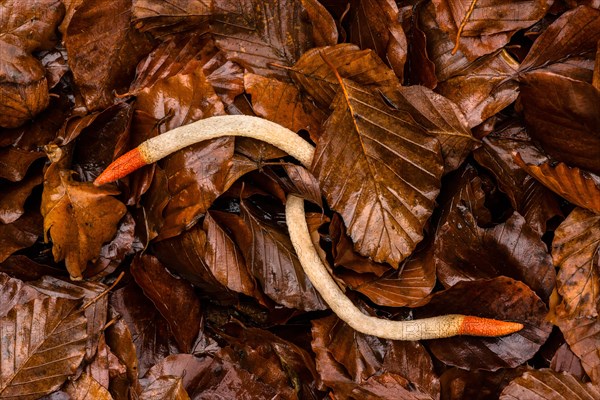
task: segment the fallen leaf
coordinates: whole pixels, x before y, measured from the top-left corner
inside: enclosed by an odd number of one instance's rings
[[[133,341],[132,332],[129,330],[128,325],[123,319],[117,319],[106,331],[106,341],[111,351],[112,356],[114,356],[111,371],[112,377],[110,387],[111,394],[118,398],[127,398],[130,392],[138,394],[142,391],[138,378],[138,370],[139,362],[137,357],[136,348]],[[145,355],[140,355],[140,358]]]
[[[150,369],[140,381],[142,387],[149,387],[155,381],[163,377],[168,376],[181,378],[184,389],[190,393],[198,387],[203,375],[210,366],[212,362],[212,358],[208,356],[197,357],[191,354],[174,354],[166,357],[161,360]]]
[[[294,308],[307,311],[321,310],[327,307],[316,290],[304,272],[290,241],[289,236],[279,227],[263,219],[257,209],[244,200],[241,204],[241,224],[244,230],[234,230],[233,234],[244,255],[245,260],[253,274],[260,284],[264,293],[278,303],[290,308]]]
[[[202,324],[201,303],[192,286],[187,282],[170,274],[155,256],[148,255],[137,255],[130,266],[130,270],[137,283],[168,323],[172,333],[181,351],[187,353],[192,352],[192,347],[199,333]]]
[[[171,0],[167,1],[153,0],[133,0],[132,9],[132,22],[136,28],[142,32],[150,32],[156,37],[164,40],[170,36],[177,35],[191,31],[195,33],[206,33],[208,30],[208,23],[211,5],[209,0]]]
[[[4,317],[0,319],[0,328],[3,332],[2,351],[3,356],[2,371],[0,375],[0,396],[7,398],[11,397],[15,398],[32,399],[48,394],[60,388],[66,379],[75,373],[85,354],[86,335],[86,320],[79,306],[80,301],[47,297],[43,299],[35,299],[21,305],[17,305]]]
[[[245,0],[214,0],[213,5],[213,13],[210,26],[210,30],[218,47],[226,53],[228,59],[238,63],[251,72],[266,77],[276,77],[284,81],[289,79],[285,70],[271,67],[270,64],[277,64],[287,66],[292,66],[306,50],[312,47],[312,31],[310,21],[299,16],[305,11],[300,0],[265,1]]]
[[[433,209],[435,198],[438,194],[443,167],[439,145],[435,139],[426,135],[413,121],[409,114],[393,110],[381,99],[360,86],[344,80],[334,103],[334,112],[324,125],[323,133],[317,144],[311,170],[317,178],[331,208],[341,214],[358,252],[378,262],[384,261],[395,267],[410,254],[423,237],[422,230]]]
[[[246,92],[252,96],[252,103],[253,109],[257,115],[279,124],[295,132],[300,131],[302,129],[306,130],[311,134],[311,138],[315,139],[319,136],[321,124],[326,119],[326,114],[301,93],[299,89],[293,84],[279,81],[275,79],[262,77],[258,75],[246,73],[244,76],[244,84]]]
[[[455,337],[428,341],[428,348],[436,358],[446,364],[469,370],[478,369],[493,371],[503,368],[514,368],[532,357],[546,340],[550,334],[552,327],[546,320],[547,308],[543,301],[525,284],[506,277],[501,276],[494,279],[461,282],[444,291],[435,293],[428,304],[423,307],[414,309],[415,318],[431,317],[435,315],[458,313],[496,319],[522,322],[525,326],[523,330],[504,337],[485,338],[475,337]]]
[[[303,54],[290,71],[292,79],[298,84],[311,96],[322,109],[329,108],[335,97],[339,87],[339,82],[336,77],[335,72],[324,60],[328,60],[342,77],[350,79],[363,86],[373,88],[398,86],[399,82],[392,70],[384,64],[374,51],[368,49],[362,50],[351,44],[338,44],[338,45],[312,49]]]
[[[56,38],[55,31],[64,14],[64,7],[61,1],[55,0],[6,0],[0,7],[0,13],[3,17],[0,23],[0,96],[2,100],[0,104],[0,126],[9,128],[18,127],[46,108],[49,102],[48,84],[43,66],[40,61],[31,54],[36,51],[52,49]]]
[[[589,319],[598,317],[598,305],[600,301],[600,216],[580,208],[575,208],[556,230],[552,244],[552,254],[554,263],[559,269],[557,276],[557,289],[562,299],[561,307],[563,311],[562,318],[567,317],[574,319],[584,318]]]
[[[102,244],[112,239],[117,230],[117,224],[126,211],[125,206],[112,196],[119,193],[111,189],[95,187],[90,183],[75,182],[72,178],[72,172],[60,169],[57,164],[53,164],[47,169],[44,179],[44,190],[42,197],[41,213],[44,218],[44,230],[45,240],[53,239],[53,253],[55,261],[65,260],[67,268],[72,279],[80,279],[88,261],[98,258]]]
[[[75,82],[83,98],[86,108],[92,111],[102,109],[112,105],[115,100],[115,92],[125,92],[135,71],[135,65],[151,49],[149,40],[132,27],[130,23],[132,15],[132,0],[102,0],[93,2],[83,2],[75,10],[63,35],[63,40],[69,56],[68,61]],[[106,62],[90,62],[90,60],[106,60]]]
[[[321,46],[334,45],[338,43],[338,31],[334,19],[324,6],[318,0],[301,0],[303,6],[308,14],[312,24],[312,36],[316,46]]]
[[[0,318],[5,317],[11,309],[12,310],[16,305],[26,303],[36,298],[44,298],[42,294],[20,280],[9,276],[6,273],[0,272]]]
[[[539,142],[541,146],[550,156],[571,166],[585,169],[596,174],[600,174],[600,115],[597,110],[600,103],[600,92],[589,83],[575,80],[548,72],[537,71],[528,73],[521,77],[520,94],[526,125],[531,136]]]
[[[590,58],[596,50],[597,43],[600,38],[600,11],[584,4],[575,9],[565,12],[538,36],[519,68],[520,72],[525,72],[539,68],[546,68],[550,65],[567,61],[571,58],[582,57]]]
[[[475,160],[493,174],[500,190],[508,196],[513,209],[523,216],[529,225],[541,236],[546,232],[547,222],[553,217],[562,215],[557,196],[540,183],[515,161],[513,154],[516,151],[527,153],[531,153],[533,145],[530,138],[526,135],[523,126],[509,126],[488,134],[482,141],[483,145],[473,152]],[[536,148],[532,151],[537,152]]]
[[[71,400],[112,400],[113,398],[107,389],[104,387],[90,375],[84,373],[76,380],[71,382],[64,388],[65,392],[69,395]]]
[[[525,371],[527,367],[519,367],[512,369],[501,369],[493,372],[480,370],[470,371],[453,367],[446,370],[440,377],[440,381],[442,388],[442,399],[453,400],[460,400],[464,399],[477,400],[483,400],[493,398],[498,398],[502,390],[510,381],[519,376]]]
[[[24,179],[28,170],[36,160],[44,157],[44,153],[39,151],[32,151],[11,147],[5,147],[0,150],[0,177],[12,182],[18,182]]]
[[[600,212],[600,176],[587,172],[576,167],[571,167],[563,163],[554,163],[547,159],[540,161],[534,160],[530,161],[530,156],[525,161],[520,153],[513,154],[517,163],[528,173],[549,189],[571,202],[582,207],[595,212]]]
[[[565,372],[582,381],[586,375],[580,360],[570,349],[567,343],[563,343],[555,353],[551,361],[550,368],[556,372]]]
[[[534,24],[546,14],[552,2],[547,0],[507,1],[447,0],[433,0],[436,7],[436,18],[440,26],[454,41],[455,45],[454,49],[459,49],[471,60],[490,53],[506,45],[515,33]]]
[[[357,1],[350,1],[350,12],[349,41],[356,44],[362,49],[373,49],[381,59],[386,60],[397,76],[402,82],[408,47],[407,40],[401,25],[398,7],[394,1],[388,0],[369,0]]]
[[[147,386],[144,389],[140,396],[141,398],[173,400],[189,400],[190,398],[182,384],[182,377],[164,376],[153,381]]]
[[[500,396],[500,400],[525,399],[571,399],[576,400],[591,399],[595,400],[600,399],[600,391],[589,383],[585,384],[575,378],[571,375],[566,373],[558,373],[548,369],[526,371],[522,376],[515,379],[503,390]]]
[[[25,213],[25,203],[31,194],[35,187],[41,184],[43,179],[41,174],[34,174],[14,184],[0,183],[0,223],[5,224],[13,223]]]
[[[38,240],[42,233],[42,220],[38,213],[30,212],[23,215],[15,221],[9,224],[0,224],[0,262],[4,261],[12,254],[18,250],[32,246]]]
[[[236,97],[244,93],[244,69],[238,64],[228,60],[224,52],[219,51],[203,66],[203,70],[207,77],[208,82],[212,85],[215,91],[223,103],[227,105],[233,104]]]

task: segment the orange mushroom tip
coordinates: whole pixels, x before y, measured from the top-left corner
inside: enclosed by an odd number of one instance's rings
[[[503,321],[492,319],[470,316],[465,316],[463,321],[459,329],[459,335],[468,335],[475,336],[494,337],[508,335],[519,331],[525,327],[522,323]]]
[[[139,150],[136,148],[126,153],[114,161],[98,176],[94,182],[95,187],[117,180],[148,164]]]

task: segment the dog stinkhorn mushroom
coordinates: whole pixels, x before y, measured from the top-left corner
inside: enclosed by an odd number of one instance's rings
[[[348,299],[329,274],[316,251],[310,237],[304,211],[304,200],[294,195],[289,195],[286,203],[286,219],[290,237],[301,264],[310,281],[335,314],[357,331],[383,338],[399,340],[416,340],[442,338],[460,335],[485,336],[491,337],[507,335],[523,329],[522,323],[501,321],[492,319],[454,314],[407,321],[395,321],[377,318],[364,314]],[[244,136],[267,142],[279,148],[298,160],[307,168],[311,167],[314,151],[314,147],[292,131],[277,124],[261,118],[240,115],[208,117],[207,118],[172,130],[148,140],[114,161],[95,181],[94,185],[101,185],[121,178],[141,167],[155,162],[176,151],[195,143],[224,136]]]

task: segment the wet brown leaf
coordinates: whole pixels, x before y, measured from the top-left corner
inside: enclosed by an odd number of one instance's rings
[[[17,305],[4,317],[0,319],[0,329],[4,332],[2,344],[3,361],[0,376],[0,396],[8,398],[34,399],[57,390],[69,376],[74,374],[85,354],[86,332],[86,320],[81,311],[78,301],[61,298],[47,297],[43,299],[35,299],[21,305]]]
[[[117,398],[127,398],[130,393],[138,393],[142,391],[138,380],[138,369],[139,363],[136,352],[136,348],[133,342],[132,334],[128,327],[128,325],[123,319],[119,319],[106,330],[106,341],[114,357],[110,369],[112,376],[109,389],[112,395]]]
[[[557,63],[566,62],[571,58],[584,57],[588,58],[593,57],[600,35],[600,11],[591,7],[582,5],[563,14],[546,29],[541,33],[532,46],[528,54],[519,67],[520,71],[527,71],[548,66]]]
[[[0,275],[0,318],[6,316],[9,311],[19,304],[23,304],[37,298],[45,298],[42,294],[20,280],[12,277],[2,272]]]
[[[200,331],[202,322],[201,303],[192,286],[187,282],[170,274],[155,256],[148,255],[137,255],[130,266],[130,270],[137,283],[168,323],[179,348],[182,352],[189,353]]]
[[[438,84],[436,91],[456,103],[466,116],[470,127],[476,126],[505,108],[518,98],[518,83],[513,80],[518,69],[518,63],[504,50],[478,59],[467,67],[458,71],[451,77]]]
[[[130,282],[126,286],[111,293],[109,303],[112,309],[121,315],[122,319],[125,323],[125,327],[118,327],[107,336],[107,342],[110,347],[127,367],[129,383],[137,385],[137,377],[145,374],[149,368],[168,355],[178,352],[169,330],[169,325],[154,306],[149,306],[148,300],[144,295],[142,291],[134,282]],[[136,348],[132,349],[129,341],[132,340]]]
[[[170,0],[166,1],[156,0],[133,0],[132,9],[132,22],[136,28],[142,32],[151,32],[154,36],[163,40],[167,37],[191,31],[199,33],[205,33],[208,29],[208,19],[210,15],[210,9],[211,5],[209,0]]]
[[[5,224],[13,223],[25,213],[24,203],[30,195],[34,188],[42,183],[42,174],[34,174],[29,177],[24,179],[17,183],[11,185],[11,184],[0,183],[0,223]]]
[[[441,398],[445,400],[482,400],[494,398],[498,398],[502,389],[513,379],[521,375],[526,369],[526,367],[518,367],[514,369],[501,369],[493,372],[485,371],[469,371],[453,367],[445,371],[440,377],[441,386],[442,386]]]
[[[126,211],[125,207],[122,203],[110,195],[118,194],[114,190],[96,187],[89,183],[83,183],[74,181],[71,176],[73,172],[60,169],[57,164],[52,164],[46,172],[44,180],[44,190],[42,197],[41,213],[44,218],[44,232],[46,240],[52,239],[53,245],[53,254],[56,262],[65,260],[68,271],[73,279],[80,279],[88,261],[98,258],[102,244],[112,239],[116,232],[118,222]]]
[[[563,163],[555,163],[548,160],[529,162],[530,156],[525,161],[519,152],[515,156],[516,162],[528,173],[535,178],[545,186],[551,190],[574,204],[595,212],[600,212],[600,176],[587,172],[576,167],[571,167]]]
[[[562,161],[572,166],[588,170],[596,174],[600,174],[600,114],[598,110],[600,103],[600,92],[590,84],[544,71],[526,73],[521,79],[520,91],[523,111],[528,130],[532,137],[537,140],[548,154],[557,160]]]
[[[444,159],[444,175],[460,166],[473,149],[478,145],[478,141],[473,137],[466,118],[457,105],[448,99],[422,86],[397,87],[396,90],[384,90],[385,97],[397,109],[407,112],[429,134],[437,138],[441,146],[442,155]]]
[[[334,99],[339,87],[339,83],[332,68],[323,60],[326,59],[332,64],[341,76],[366,87],[377,88],[390,86],[391,87],[398,86],[399,82],[392,70],[384,64],[374,51],[367,49],[362,50],[351,44],[340,44],[338,45],[308,50],[291,69],[291,77],[298,84],[311,96],[323,110],[329,108]]]
[[[459,49],[471,60],[490,53],[504,46],[517,31],[531,26],[544,16],[553,1],[541,0],[514,1],[474,0],[433,0],[436,7],[436,18],[441,28],[454,40],[455,48]]]
[[[115,100],[115,92],[125,92],[133,76],[137,62],[151,50],[150,43],[147,38],[130,25],[132,0],[102,0],[93,2],[82,2],[80,6],[76,8],[63,36],[63,40],[69,56],[68,62],[76,84],[84,100],[86,108],[93,111],[112,105]],[[91,60],[107,60],[104,62],[91,62]]]
[[[553,371],[558,372],[565,372],[572,375],[577,379],[582,380],[586,376],[581,362],[579,358],[571,351],[567,343],[565,343],[559,347],[551,361],[550,367]]]
[[[296,133],[302,129],[306,130],[311,134],[311,138],[315,139],[319,136],[321,124],[326,119],[326,114],[301,93],[297,86],[290,83],[282,82],[272,78],[266,78],[254,74],[246,73],[244,76],[244,84],[246,92],[252,96],[252,102],[253,110],[257,115],[284,126]]]
[[[166,357],[153,366],[140,381],[142,386],[147,387],[151,386],[154,381],[166,376],[181,378],[184,389],[190,393],[197,388],[200,380],[212,362],[212,358],[207,356],[199,357],[189,354],[174,354]]]
[[[32,52],[52,49],[56,40],[55,31],[64,13],[64,7],[61,1],[55,0],[6,0],[0,7],[0,13],[3,17],[0,23],[0,99],[0,127],[18,127],[46,108],[49,102],[48,84],[46,78],[44,69],[40,61],[32,56]]]
[[[229,169],[234,149],[234,140],[230,138],[220,138],[191,145],[162,160],[162,166],[166,175],[166,187],[160,188],[160,192],[169,193],[168,202],[162,212],[163,221],[158,240],[174,236],[194,225],[216,198],[226,190],[224,176]],[[160,126],[162,132],[211,116],[224,114],[224,107],[197,63],[192,72],[184,72],[169,78],[161,80],[149,88],[145,89],[138,94],[136,108],[152,116],[158,121],[167,121]],[[146,202],[146,207],[155,208],[156,204]]]
[[[215,91],[222,101],[228,106],[233,104],[236,97],[244,93],[244,69],[238,64],[232,61],[228,61],[225,52],[219,51],[203,66],[203,70],[207,77],[208,82],[212,85]]]
[[[71,400],[111,400],[113,399],[108,390],[92,377],[84,372],[77,380],[71,382],[64,388],[65,392],[69,395]]]
[[[500,188],[508,197],[513,208],[522,215],[530,226],[541,236],[546,232],[546,223],[555,216],[562,214],[559,205],[558,199],[554,194],[525,171],[514,159],[513,153],[517,151],[527,153],[531,152],[532,146],[530,138],[524,133],[524,129],[520,126],[508,126],[486,136],[483,140],[483,145],[473,153],[477,162],[492,172]]]
[[[284,164],[283,167],[290,180],[290,184],[285,187],[288,191],[316,204],[323,208],[323,203],[318,181],[316,179],[306,168],[293,164]]]
[[[503,368],[514,368],[532,357],[549,336],[552,327],[546,320],[547,308],[543,301],[526,285],[513,279],[501,276],[493,279],[461,282],[446,290],[433,295],[430,302],[425,306],[415,310],[415,318],[430,317],[436,315],[458,313],[502,320],[521,322],[525,325],[524,329],[511,335],[496,338],[456,337],[429,341],[428,346],[436,358],[448,365],[470,370],[477,369],[493,371]]]
[[[580,208],[576,208],[556,230],[552,245],[552,252],[554,264],[560,268],[557,277],[557,289],[562,298],[561,308],[563,312],[562,316],[576,319],[587,318],[598,318],[598,305],[600,301],[600,216]]]
[[[140,395],[140,398],[173,400],[189,400],[190,398],[182,384],[182,378],[170,376],[162,376],[155,380],[146,387]]]
[[[217,46],[226,53],[228,59],[238,63],[251,72],[266,77],[276,77],[283,80],[289,79],[286,70],[270,67],[270,63],[288,66],[292,66],[306,50],[312,47],[312,29],[309,19],[303,16],[305,11],[300,0],[265,1],[247,0],[213,0],[213,14],[210,26],[210,30],[215,38]]]
[[[414,123],[409,115],[393,110],[379,97],[345,79],[334,103],[334,112],[324,125],[324,131],[317,144],[312,169],[331,208],[341,214],[358,252],[379,262],[386,261],[396,268],[400,261],[407,257],[421,240],[423,228],[432,211],[435,198],[438,194],[443,167],[440,148],[436,139],[429,137]]]
[[[14,147],[5,147],[0,150],[0,177],[8,180],[12,182],[18,182],[24,179],[28,170],[35,161],[44,157],[44,153],[39,151],[31,151]]]
[[[290,241],[289,237],[282,228],[276,226],[261,218],[259,211],[244,200],[241,204],[241,221],[244,231],[233,231],[234,236],[244,255],[245,260],[255,277],[259,282],[264,293],[278,303],[288,307],[308,311],[325,309],[326,305],[305,274]]]
[[[39,214],[33,212],[29,212],[10,224],[0,224],[0,262],[5,261],[10,255],[19,250],[31,246],[36,242],[43,232],[42,227],[43,222]]]
[[[508,276],[525,282],[544,300],[548,299],[555,283],[555,275],[552,259],[540,237],[525,221],[521,215],[515,212],[504,222],[489,228],[480,227],[477,216],[481,206],[477,206],[484,197],[481,187],[481,182],[471,169],[466,169],[463,173],[461,186],[449,202],[444,205],[444,213],[439,223],[435,238],[435,262],[439,279],[447,288],[461,281],[495,277],[501,275]]]
[[[433,363],[425,348],[417,342],[397,341],[386,340],[356,332],[335,316],[313,320],[313,335],[312,348],[316,354],[317,370],[325,386],[333,389],[337,397],[362,399],[363,398],[375,399],[380,392],[382,382],[375,386],[373,380],[385,373],[392,373],[396,378],[389,381],[384,377],[384,387],[388,387],[387,395],[382,398],[390,398],[392,392],[401,393],[403,399],[439,399],[439,381],[433,370]],[[415,370],[414,365],[420,365]]]
[[[406,61],[408,44],[400,20],[398,7],[394,1],[388,0],[369,0],[357,1],[350,1],[350,18],[349,41],[356,44],[362,49],[373,49],[381,59],[386,60],[400,80],[403,81],[404,65]]]
[[[204,220],[203,227],[206,233],[206,245],[204,251],[204,259],[211,271],[214,277],[223,285],[233,291],[245,294],[260,299],[261,297],[260,291],[256,288],[256,283],[247,266],[241,251],[224,227],[229,225],[226,223],[220,225],[219,221],[225,221],[232,215],[216,211],[209,211]]]
[[[325,46],[338,44],[338,31],[334,19],[324,6],[318,0],[301,0],[303,6],[310,18],[312,23],[312,36],[316,46]]]
[[[566,373],[558,373],[548,369],[526,371],[522,376],[513,380],[502,392],[500,396],[500,400],[511,400],[548,399],[566,399],[581,400],[586,399],[595,400],[600,399],[600,391],[589,383],[585,384],[575,378],[571,375]]]

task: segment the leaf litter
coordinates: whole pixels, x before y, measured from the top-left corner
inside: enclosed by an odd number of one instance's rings
[[[0,4],[0,144],[0,398],[213,398],[510,399],[599,398],[600,372],[600,176],[600,93],[600,12],[595,2],[529,0],[520,2],[437,0],[419,2],[298,0],[170,0],[26,1]],[[525,330],[502,338],[457,337],[416,342],[395,342],[357,333],[329,311],[300,268],[286,232],[283,202],[289,192],[307,198],[311,235],[319,253],[349,297],[366,313],[400,321],[455,312],[522,322]],[[111,161],[148,138],[199,119],[226,114],[256,115],[288,127],[316,144],[316,159],[309,171],[293,163],[284,153],[250,139],[226,138],[191,146],[116,183],[98,189],[90,183]],[[106,294],[121,272],[125,276]]]

